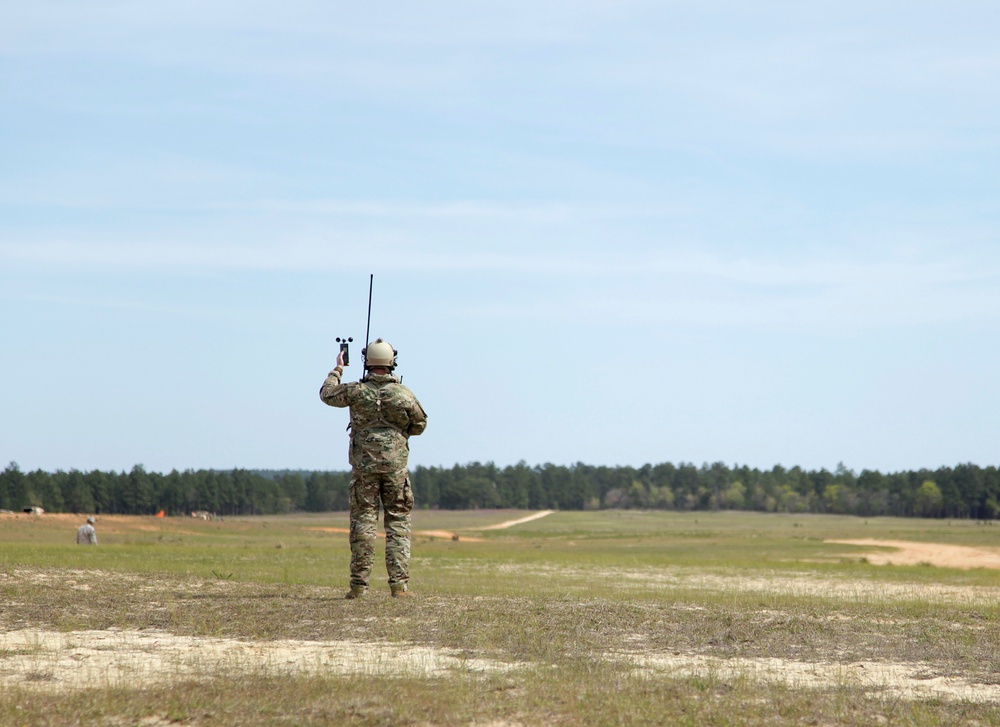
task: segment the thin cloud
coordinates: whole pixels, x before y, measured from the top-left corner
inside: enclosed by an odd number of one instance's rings
[[[543,252],[455,251],[407,245],[385,239],[360,245],[354,240],[313,239],[273,245],[165,243],[112,243],[80,244],[61,242],[25,245],[0,244],[0,260],[66,270],[92,266],[106,271],[146,269],[151,274],[193,274],[227,270],[368,272],[371,266],[371,243],[381,246],[380,271],[418,275],[438,281],[448,293],[445,315],[471,319],[548,320],[561,323],[726,325],[791,326],[823,324],[846,326],[914,325],[958,321],[996,321],[1000,316],[1000,260],[978,251],[952,252],[949,258],[936,253],[885,255],[881,259],[773,260],[689,252],[622,250],[607,253],[549,249]],[[490,281],[512,277],[526,286],[516,301],[503,298],[505,293]],[[88,304],[116,307],[145,306],[123,299],[93,299]],[[469,281],[483,280],[469,290],[448,281]],[[445,297],[432,293],[427,298],[444,306]],[[533,286],[531,280],[546,279],[547,286]]]
[[[854,249],[831,250],[824,256],[810,256],[799,261],[775,259],[767,253],[757,256],[691,251],[678,244],[660,250],[648,243],[602,250],[581,250],[572,244],[535,246],[530,243],[485,243],[478,249],[458,250],[449,244],[422,244],[382,232],[350,233],[336,231],[294,239],[282,238],[261,242],[251,238],[219,242],[170,239],[141,241],[58,239],[0,243],[0,258],[9,262],[67,268],[84,265],[109,269],[130,268],[303,270],[370,266],[370,249],[380,249],[381,266],[401,271],[439,272],[474,271],[486,273],[500,271],[563,277],[645,278],[664,276],[702,277],[755,286],[823,286],[852,282],[875,285],[896,281],[929,286],[991,281],[1000,277],[1000,254],[991,254],[987,245],[952,246],[947,252],[901,248],[900,254],[874,251],[860,258]]]

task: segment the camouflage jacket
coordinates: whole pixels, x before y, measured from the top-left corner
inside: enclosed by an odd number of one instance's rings
[[[78,528],[76,540],[77,544],[97,544],[97,536],[95,528],[88,523],[83,525]]]
[[[406,470],[408,454],[408,438],[422,433],[426,429],[427,416],[414,394],[395,377],[388,374],[371,374],[362,382],[340,383],[342,372],[338,367],[329,373],[320,390],[320,397],[324,403],[336,407],[350,407],[351,433],[349,460],[352,467],[364,474],[400,472]]]

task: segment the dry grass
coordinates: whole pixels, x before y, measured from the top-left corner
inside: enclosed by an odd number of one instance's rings
[[[176,724],[209,725],[305,724],[522,725],[551,724],[998,724],[1000,573],[927,567],[877,567],[824,540],[834,534],[857,537],[862,521],[800,518],[701,516],[562,513],[504,530],[485,529],[511,515],[476,512],[464,531],[460,513],[425,514],[422,528],[480,535],[484,541],[418,540],[413,564],[416,598],[398,602],[379,587],[362,601],[345,601],[346,541],[315,528],[340,526],[336,518],[269,518],[207,523],[137,519],[97,525],[105,537],[98,549],[61,545],[67,523],[15,520],[0,524],[0,686],[0,724]],[[976,541],[975,531],[936,523],[889,522],[879,529],[904,531],[908,539]]]

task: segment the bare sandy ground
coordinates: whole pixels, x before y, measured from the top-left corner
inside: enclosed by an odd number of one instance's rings
[[[883,695],[911,699],[962,699],[978,703],[994,703],[1000,700],[1000,685],[973,683],[961,678],[937,676],[926,664],[871,662],[843,664],[803,662],[774,658],[744,658],[722,659],[697,655],[644,653],[622,657],[633,663],[647,675],[698,676],[723,682],[744,680],[779,683],[798,688],[827,688],[843,686],[861,687]]]
[[[478,658],[468,658],[457,651],[404,643],[294,640],[260,641],[182,636],[155,630],[122,630],[57,632],[38,630],[19,630],[0,634],[0,688],[19,686],[40,691],[58,691],[204,679],[216,676],[329,674],[333,675],[445,677],[462,672],[504,672],[526,666]],[[645,677],[685,678],[696,675],[725,682],[744,680],[781,683],[800,688],[828,688],[840,686],[859,686],[877,693],[906,698],[962,699],[982,703],[1000,701],[1000,685],[975,684],[961,678],[938,677],[925,664],[871,662],[848,664],[815,663],[773,658],[723,659],[692,654],[639,652],[612,655],[607,658],[633,665]]]
[[[894,549],[890,551],[873,551],[864,555],[870,563],[878,565],[913,565],[928,564],[934,566],[964,569],[981,568],[1000,569],[1000,551],[944,544],[894,540],[864,539],[853,540],[826,540],[831,543]]]
[[[330,673],[340,675],[404,675],[440,677],[457,670],[484,672],[505,671],[515,666],[506,663],[468,657],[457,651],[402,643],[279,640],[260,641],[184,636],[153,630],[121,630],[58,632],[27,629],[0,633],[0,683],[4,688],[15,685],[56,690],[92,687],[120,686],[244,673],[278,675]]]

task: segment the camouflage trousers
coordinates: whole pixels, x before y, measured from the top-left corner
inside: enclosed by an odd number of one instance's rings
[[[380,504],[384,513],[384,526],[386,539],[385,558],[389,586],[394,589],[406,589],[409,578],[410,541],[410,515],[414,502],[412,491],[407,471],[384,474],[362,474],[354,469],[350,486],[350,543],[351,547],[350,582],[352,588],[368,586],[370,574],[374,564],[377,521]]]

